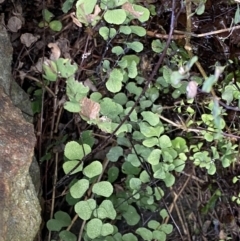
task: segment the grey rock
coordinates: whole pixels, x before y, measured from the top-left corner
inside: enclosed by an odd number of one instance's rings
[[[0,17],[0,110],[1,108],[0,117],[0,211],[0,241],[33,241],[39,229],[41,222],[41,209],[37,193],[40,186],[39,168],[36,164],[32,162],[34,154],[34,147],[36,140],[34,133],[34,129],[32,124],[25,120],[20,109],[30,113],[31,109],[27,94],[12,80],[11,72],[12,48],[6,31],[1,22],[1,15]],[[31,164],[32,175],[36,179],[34,185],[30,173],[28,172]]]

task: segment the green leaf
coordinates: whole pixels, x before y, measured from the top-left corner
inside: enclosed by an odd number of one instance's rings
[[[154,136],[158,137],[163,133],[164,129],[162,125],[158,125],[154,127],[153,127],[146,123],[142,122],[140,123],[139,124],[141,133],[145,136],[148,137],[154,137]]]
[[[159,116],[156,114],[150,111],[143,111],[141,114],[143,118],[143,120],[147,121],[150,125],[155,126],[159,123]]]
[[[106,83],[106,86],[109,91],[113,93],[119,92],[121,90],[122,86],[123,76],[122,72],[118,69],[114,68],[111,72],[108,79]]]
[[[103,208],[106,212],[108,218],[112,220],[115,220],[117,214],[111,201],[109,200],[104,200],[99,207],[99,208]]]
[[[143,170],[140,175],[139,178],[140,179],[142,183],[148,183],[150,181],[150,177],[148,173],[146,172],[148,171]]]
[[[162,231],[158,230],[154,230],[153,233],[153,237],[154,241],[155,239],[159,241],[165,241],[166,239],[166,234]]]
[[[238,24],[240,21],[240,13],[239,4],[237,4],[237,9],[235,13],[234,20],[234,24]]]
[[[66,0],[63,5],[62,7],[62,11],[65,13],[67,13],[72,7],[75,0]]]
[[[151,241],[153,239],[152,234],[152,233],[149,229],[145,228],[138,228],[136,231],[136,233],[140,235],[143,239],[144,240]]]
[[[71,61],[70,59],[60,58],[55,61],[59,72],[61,77],[66,78],[68,78],[74,75],[78,68],[77,64],[76,63],[72,64],[71,65]]]
[[[148,9],[139,5],[132,4],[134,11],[138,12],[140,15],[139,17],[136,17],[139,21],[143,23],[144,22],[148,20],[150,15],[150,13]]]
[[[104,18],[106,21],[107,22],[111,24],[115,24],[119,25],[123,23],[125,21],[126,17],[126,12],[124,10],[120,9],[116,9],[112,10],[107,10],[105,14],[104,13]]]
[[[212,87],[217,81],[216,77],[213,75],[212,75],[208,77],[204,82],[202,89],[202,91],[209,93],[211,91]]]
[[[124,105],[125,105],[128,100],[128,99],[125,93],[119,92],[121,93],[117,93],[116,96],[115,94],[113,99],[114,101],[115,102],[123,106]]]
[[[159,144],[159,139],[155,137],[154,137],[147,139],[142,142],[143,145],[147,147],[152,147],[158,144]]]
[[[126,43],[128,48],[132,49],[133,50],[138,53],[142,51],[143,49],[143,44],[141,42],[135,41],[133,42],[131,42],[127,43],[129,42]]]
[[[93,185],[92,192],[100,196],[109,197],[112,195],[113,191],[113,187],[111,183],[107,181],[102,181],[97,183],[96,183]]]
[[[127,35],[131,34],[131,30],[130,26],[125,26],[121,25],[119,31],[119,32]]]
[[[53,231],[60,231],[62,227],[67,227],[71,222],[71,218],[67,213],[62,211],[59,211],[54,214],[54,219],[50,219],[47,223],[47,226],[48,230]]]
[[[56,81],[58,77],[57,71],[58,73],[58,71],[56,63],[52,61],[50,61],[43,64],[43,66],[44,73],[43,77],[48,80],[51,81]]]
[[[56,20],[52,21],[49,23],[49,27],[54,31],[58,32],[62,30],[62,23],[60,21]]]
[[[124,234],[122,237],[122,241],[138,241],[137,237],[131,233],[126,233],[128,234]]]
[[[150,154],[147,160],[151,165],[157,165],[159,163],[161,154],[163,152],[159,149],[154,149]]]
[[[70,192],[73,198],[81,198],[89,188],[89,181],[85,179],[81,179],[79,180],[70,188]]]
[[[89,145],[85,144],[81,145],[78,143],[74,141],[71,141],[67,143],[64,150],[64,155],[70,160],[81,160],[83,157],[91,152],[91,147]]]
[[[103,224],[101,220],[96,218],[91,219],[87,224],[86,227],[87,231],[87,235],[88,235],[90,239],[94,239],[100,236],[101,234],[102,226]]]
[[[172,146],[172,143],[170,138],[166,135],[162,135],[159,139],[160,146],[162,149],[167,148]]]
[[[146,29],[140,26],[130,25],[132,26],[129,26],[131,30],[131,32],[141,37],[145,36],[146,34]]]
[[[79,111],[81,110],[79,102],[75,101],[68,101],[64,103],[64,109],[65,109],[70,112],[75,113],[81,112]]]
[[[123,149],[119,146],[115,146],[111,148],[107,154],[107,158],[112,162],[116,162],[119,158],[121,156],[123,156]]]
[[[152,43],[152,45],[151,46],[153,51],[157,53],[161,53],[164,49],[165,47],[165,43],[162,43],[158,38],[157,40],[153,40]]]
[[[71,173],[71,175],[79,172],[82,171],[83,167],[83,166],[82,162],[76,169],[75,168],[79,163],[79,161],[66,161],[68,162],[64,162],[63,167],[64,172],[65,174],[69,174],[74,168],[75,170]]]
[[[137,65],[135,61],[133,61],[127,66],[128,72],[128,77],[131,78],[135,78],[136,77],[138,73],[137,69]]]
[[[139,178],[131,178],[129,182],[129,185],[132,190],[139,190],[141,187],[142,182],[141,181]]]
[[[120,46],[116,46],[112,48],[112,53],[114,53],[118,56],[125,53],[124,52],[124,51],[122,47]]]
[[[60,239],[63,241],[77,241],[77,236],[69,231],[65,230],[64,230],[60,232],[59,235]]]
[[[163,232],[167,234],[171,234],[173,230],[173,228],[172,224],[162,224],[160,228]]]
[[[226,100],[227,105],[228,105],[233,101],[235,88],[233,88],[235,87],[231,85],[227,85],[224,89],[224,92],[222,94],[222,99]]]
[[[108,171],[108,180],[111,184],[112,183],[117,180],[117,179],[119,175],[119,169],[117,167],[113,166],[109,168]]]
[[[205,9],[205,2],[200,2],[196,10],[196,14],[198,15],[202,15],[204,13]]]
[[[154,230],[159,228],[160,227],[160,223],[154,220],[150,220],[152,221],[149,221],[147,225],[148,227],[149,228]]]
[[[44,20],[49,23],[54,16],[49,10],[45,9],[44,8],[42,12]]]
[[[75,205],[74,207],[75,211],[82,220],[87,220],[91,218],[93,210],[97,209],[96,208],[96,201],[93,199],[89,199],[85,201],[81,201],[76,204]]]
[[[109,118],[113,120],[114,119],[118,118],[118,114],[119,115],[123,112],[123,108],[120,104],[116,103],[111,99],[107,97],[103,99],[100,104],[101,108],[101,113],[103,116],[107,116]]]
[[[134,175],[138,175],[140,171],[140,170],[139,168],[134,166],[129,162],[124,162],[122,166],[122,171],[123,173],[131,175],[131,174]]]
[[[103,37],[104,40],[108,40],[109,38],[113,38],[116,34],[116,30],[113,28],[108,28],[104,26],[105,27],[101,27],[99,30],[99,34]]]
[[[107,236],[113,233],[114,231],[113,225],[109,224],[111,223],[107,223],[102,225],[101,235],[103,236]]]
[[[84,86],[82,83],[80,83],[73,78],[69,77],[66,82],[67,84],[67,95],[70,101],[76,101],[73,103],[77,102],[79,105],[79,101],[84,97],[87,96],[88,92],[89,92],[89,88]]]
[[[85,14],[87,15],[92,13],[97,2],[97,0],[85,1],[87,0],[78,0],[76,6],[78,9],[79,7],[83,8]]]
[[[173,185],[175,182],[175,177],[170,173],[166,173],[166,175],[164,179],[163,180],[165,183],[167,187],[169,187],[173,186]]]
[[[90,164],[83,169],[83,174],[89,178],[90,178],[100,175],[102,172],[103,168],[102,164],[98,161],[92,161],[94,162],[90,162],[92,163]]]
[[[164,219],[169,216],[169,215],[166,209],[162,209],[160,212],[160,217],[161,215],[162,219]]]
[[[129,205],[127,211],[122,214],[122,215],[125,219],[128,225],[133,226],[137,224],[140,220],[140,217],[135,208],[131,205]]]

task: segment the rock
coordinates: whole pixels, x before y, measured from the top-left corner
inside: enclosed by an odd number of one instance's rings
[[[0,241],[33,241],[39,229],[41,222],[41,210],[36,189],[36,185],[34,186],[29,170],[30,164],[34,173],[34,177],[38,176],[37,180],[39,184],[39,171],[38,166],[31,166],[34,154],[34,147],[36,140],[34,133],[34,129],[32,124],[26,121],[20,109],[15,107],[24,104],[23,109],[30,105],[27,94],[12,80],[11,72],[12,48],[6,30],[1,25],[1,15],[0,17],[0,106],[1,110],[0,115],[0,212]],[[31,111],[31,108],[27,108],[27,111]]]

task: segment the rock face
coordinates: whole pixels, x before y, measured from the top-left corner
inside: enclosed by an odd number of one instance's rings
[[[25,107],[31,103],[25,103],[27,96],[21,92],[15,92],[15,87],[18,91],[22,91],[16,83],[11,81],[11,67],[12,49],[6,31],[1,25],[0,20],[0,241],[33,241],[39,229],[41,222],[40,207],[36,189],[29,174],[29,168],[33,160],[35,140],[33,125],[25,120],[20,109],[16,107],[23,103]],[[11,85],[13,85],[14,89],[11,90]],[[21,97],[22,100],[16,97]],[[11,100],[9,96],[11,93]]]

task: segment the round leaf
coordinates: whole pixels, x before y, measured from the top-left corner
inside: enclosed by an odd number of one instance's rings
[[[113,225],[109,224],[111,223],[107,223],[102,225],[101,235],[103,236],[107,236],[113,233],[114,231]]]
[[[133,226],[137,224],[140,220],[140,217],[135,208],[131,205],[129,205],[127,211],[122,214],[126,221],[128,225]]]
[[[105,209],[106,213],[107,213],[107,217],[113,220],[116,218],[116,212],[112,203],[110,200],[105,200],[101,203],[100,207],[104,209]]]
[[[119,157],[123,155],[123,149],[121,147],[117,146],[113,147],[112,147],[107,154],[107,157],[110,161],[115,162],[119,159]]]
[[[89,181],[85,179],[80,179],[82,180],[78,180],[70,189],[70,192],[73,198],[81,198],[88,189],[89,187]]]
[[[110,74],[109,78],[106,83],[106,86],[109,91],[115,93],[121,90],[122,86],[123,75],[121,71],[120,70],[115,68],[115,69],[112,70]]]
[[[96,218],[94,218],[92,219],[88,222],[86,227],[87,229],[87,235],[90,237],[88,238],[94,239],[100,236],[101,235],[102,225],[103,225],[101,220]]]
[[[113,191],[113,187],[111,183],[106,181],[102,181],[102,182],[95,183],[93,186],[92,191],[94,193],[101,196],[108,197],[112,195]]]
[[[83,174],[89,178],[91,178],[101,174],[103,169],[102,164],[98,161],[94,161],[86,167],[84,168],[83,173]]]
[[[157,165],[159,163],[161,154],[163,152],[159,149],[154,149],[150,154],[148,158],[148,162],[152,165]]]
[[[59,238],[60,236],[61,240],[66,241],[76,241],[77,239],[76,235],[70,232],[71,231],[64,230],[59,233]]]
[[[81,145],[78,143],[74,141],[71,141],[67,143],[65,147],[64,154],[69,160],[81,160],[83,157],[91,152],[91,147],[89,145],[85,144]]]
[[[90,199],[86,201],[81,201],[76,204],[75,204],[74,208],[76,213],[78,214],[81,219],[86,220],[90,219],[93,211],[96,207],[96,201],[94,199]]]
[[[51,21],[49,24],[49,27],[54,31],[58,32],[61,31],[62,27],[62,23],[60,21],[56,20],[53,20],[55,21]]]
[[[150,111],[143,111],[141,114],[144,120],[148,122],[151,126],[155,126],[159,123],[159,119],[158,115]]]
[[[107,22],[111,24],[115,24],[119,25],[123,23],[125,21],[126,17],[126,12],[124,10],[120,9],[116,9],[112,10],[107,10],[105,14],[104,13],[104,18],[106,21]]]
[[[82,162],[76,169],[75,168],[79,163],[79,161],[68,161],[64,163],[63,166],[64,173],[66,174],[70,173],[74,168],[75,170],[71,173],[71,175],[76,173],[82,171],[83,167],[83,166]]]
[[[152,233],[149,229],[143,228],[138,228],[136,231],[136,233],[140,235],[144,240],[149,240],[149,241],[153,239],[152,234]]]
[[[172,143],[170,139],[167,135],[162,135],[159,139],[160,147],[163,148],[167,148],[172,146]]]

